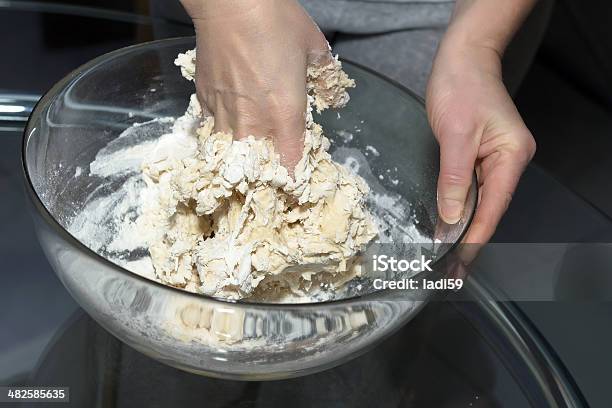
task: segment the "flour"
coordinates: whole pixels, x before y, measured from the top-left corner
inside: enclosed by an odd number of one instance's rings
[[[133,272],[189,291],[233,299],[246,298],[284,301],[288,299],[325,300],[335,297],[345,283],[361,275],[357,257],[369,242],[427,242],[411,220],[410,205],[400,195],[388,193],[376,182],[362,153],[347,147],[336,148],[332,159],[327,152],[330,146],[309,110],[304,157],[296,167],[294,180],[282,167],[270,141],[250,138],[237,142],[228,135],[212,132],[213,118],[203,118],[196,99],[193,95],[187,112],[181,119],[161,118],[130,127],[101,150],[90,165],[89,176],[104,180],[71,223],[69,230],[86,245],[103,256]],[[345,104],[349,99],[344,89],[350,82],[336,61],[335,65],[308,72],[310,76],[324,75],[329,88],[321,89],[309,88],[309,105],[318,111]],[[193,77],[193,54],[187,53],[177,59],[184,76]],[[98,191],[115,185],[111,193],[104,195]],[[379,154],[373,146],[366,146],[369,153]],[[353,139],[345,138],[345,145]]]
[[[377,157],[381,155],[380,154],[376,148],[370,145],[367,145],[365,148],[367,152],[371,153],[375,156]]]
[[[146,237],[156,276],[165,284],[227,299],[280,299],[288,297],[308,297],[326,287],[333,291],[362,273],[358,256],[377,235],[375,223],[365,205],[368,188],[365,182],[333,160],[329,154],[330,142],[323,134],[321,126],[314,122],[312,111],[320,112],[331,107],[341,108],[350,100],[345,88],[354,86],[337,59],[327,65],[309,68],[307,75],[307,99],[303,153],[291,176],[280,160],[270,139],[257,139],[253,135],[237,141],[230,134],[214,131],[214,117],[203,115],[196,96],[192,96],[186,114],[175,122],[171,133],[162,136],[142,165],[144,178],[153,195],[142,208],[142,215],[135,224]],[[189,52],[179,56],[176,61],[187,78],[192,79],[196,54]],[[126,149],[126,160],[131,160],[131,149]]]
[[[151,141],[159,140],[163,135],[171,132],[174,119],[157,119],[128,128],[116,139],[99,152],[90,166],[90,177],[102,177],[100,190],[121,182],[121,187],[115,189],[109,194],[98,197],[96,191],[92,194],[81,211],[70,222],[69,231],[87,246],[104,257],[134,273],[158,281],[148,250],[147,237],[139,228],[135,220],[142,216],[143,209],[155,194],[145,181],[141,170],[142,162],[152,154],[153,147]],[[371,189],[366,197],[366,204],[372,213],[374,222],[379,233],[375,240],[379,243],[427,243],[431,240],[418,231],[418,221],[411,212],[411,205],[400,194],[389,191],[376,181],[369,166],[367,157],[357,148],[343,146],[333,150],[332,157],[349,171],[364,178]],[[342,295],[337,288],[327,287],[322,283],[319,291],[296,301],[328,300]],[[185,289],[197,292],[197,287],[193,286]],[[354,290],[359,293],[360,283]]]

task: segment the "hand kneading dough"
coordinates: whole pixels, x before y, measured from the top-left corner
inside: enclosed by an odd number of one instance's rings
[[[271,141],[250,137],[235,142],[230,134],[213,133],[214,118],[204,116],[194,94],[185,115],[175,122],[172,133],[161,137],[153,155],[145,160],[142,170],[152,192],[142,218],[156,275],[164,283],[213,296],[234,299],[246,298],[277,299],[287,295],[300,297],[309,296],[322,286],[333,289],[360,274],[356,257],[377,234],[373,220],[364,203],[368,188],[363,180],[332,160],[328,152],[330,142],[322,133],[321,126],[313,122],[312,111],[344,106],[348,101],[347,87],[354,87],[354,82],[342,71],[340,62],[335,60],[326,67],[308,69],[308,104],[304,151],[293,180],[281,164]],[[187,51],[175,60],[185,77],[192,80],[195,68],[195,51]]]

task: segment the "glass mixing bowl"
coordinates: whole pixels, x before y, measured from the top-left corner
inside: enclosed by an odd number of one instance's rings
[[[178,53],[194,47],[194,38],[182,38],[136,45],[104,55],[79,68],[57,84],[38,103],[30,119],[24,136],[23,159],[27,190],[31,199],[37,232],[44,251],[59,278],[78,303],[107,330],[132,347],[162,362],[195,373],[234,379],[280,379],[306,374],[337,365],[365,351],[408,321],[424,304],[431,294],[423,293],[417,298],[407,298],[398,291],[383,291],[326,302],[302,304],[283,304],[232,302],[186,292],[133,274],[91,250],[67,231],[67,226],[92,193],[103,196],[122,188],[122,184],[101,185],[101,180],[85,171],[78,178],[79,169],[88,169],[97,152],[132,124],[160,117],[179,117],[185,110],[194,85],[183,79],[173,62]],[[475,183],[470,193],[464,220],[451,226],[438,222],[436,208],[436,185],[439,151],[428,124],[422,101],[407,90],[361,67],[345,62],[345,70],[359,85],[351,91],[351,103],[339,112],[328,111],[318,119],[332,140],[336,152],[348,147],[377,152],[363,156],[372,172],[392,168],[400,180],[380,176],[374,178],[406,199],[419,219],[420,234],[443,241],[438,258],[442,259],[462,237],[473,215],[477,195]]]

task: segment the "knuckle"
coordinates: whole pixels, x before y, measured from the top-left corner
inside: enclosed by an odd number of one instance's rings
[[[465,112],[463,107],[445,107],[439,108],[431,107],[431,118],[434,132],[439,139],[443,139],[450,138],[454,139],[471,137],[475,132],[476,127],[473,121],[468,118],[472,117]]]
[[[535,140],[529,131],[527,131],[508,144],[507,149],[516,157],[526,164],[530,162],[533,158],[537,149],[537,145]]]
[[[269,97],[269,107],[270,111],[275,113],[278,117],[287,120],[291,120],[297,118],[303,119],[303,117],[306,107],[306,102],[286,94],[274,94]]]
[[[461,170],[456,168],[449,168],[441,171],[440,175],[440,179],[442,184],[454,186],[465,186],[471,184],[471,174],[468,175],[467,172]]]
[[[464,120],[456,119],[446,120],[440,124],[440,129],[441,133],[454,137],[464,137],[469,135],[472,133],[473,127]]]
[[[527,146],[526,153],[527,151],[528,160],[529,162],[533,158],[537,150],[537,144],[534,138],[530,135],[527,141]]]
[[[526,132],[517,133],[515,137],[505,143],[502,149],[510,154],[525,164],[529,163],[535,154],[537,147],[535,140],[529,131],[524,131]]]

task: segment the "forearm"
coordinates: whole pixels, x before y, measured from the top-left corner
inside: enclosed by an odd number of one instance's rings
[[[496,53],[501,56],[516,32],[533,7],[537,0],[457,0],[451,21],[444,41],[451,47],[483,48]]]

